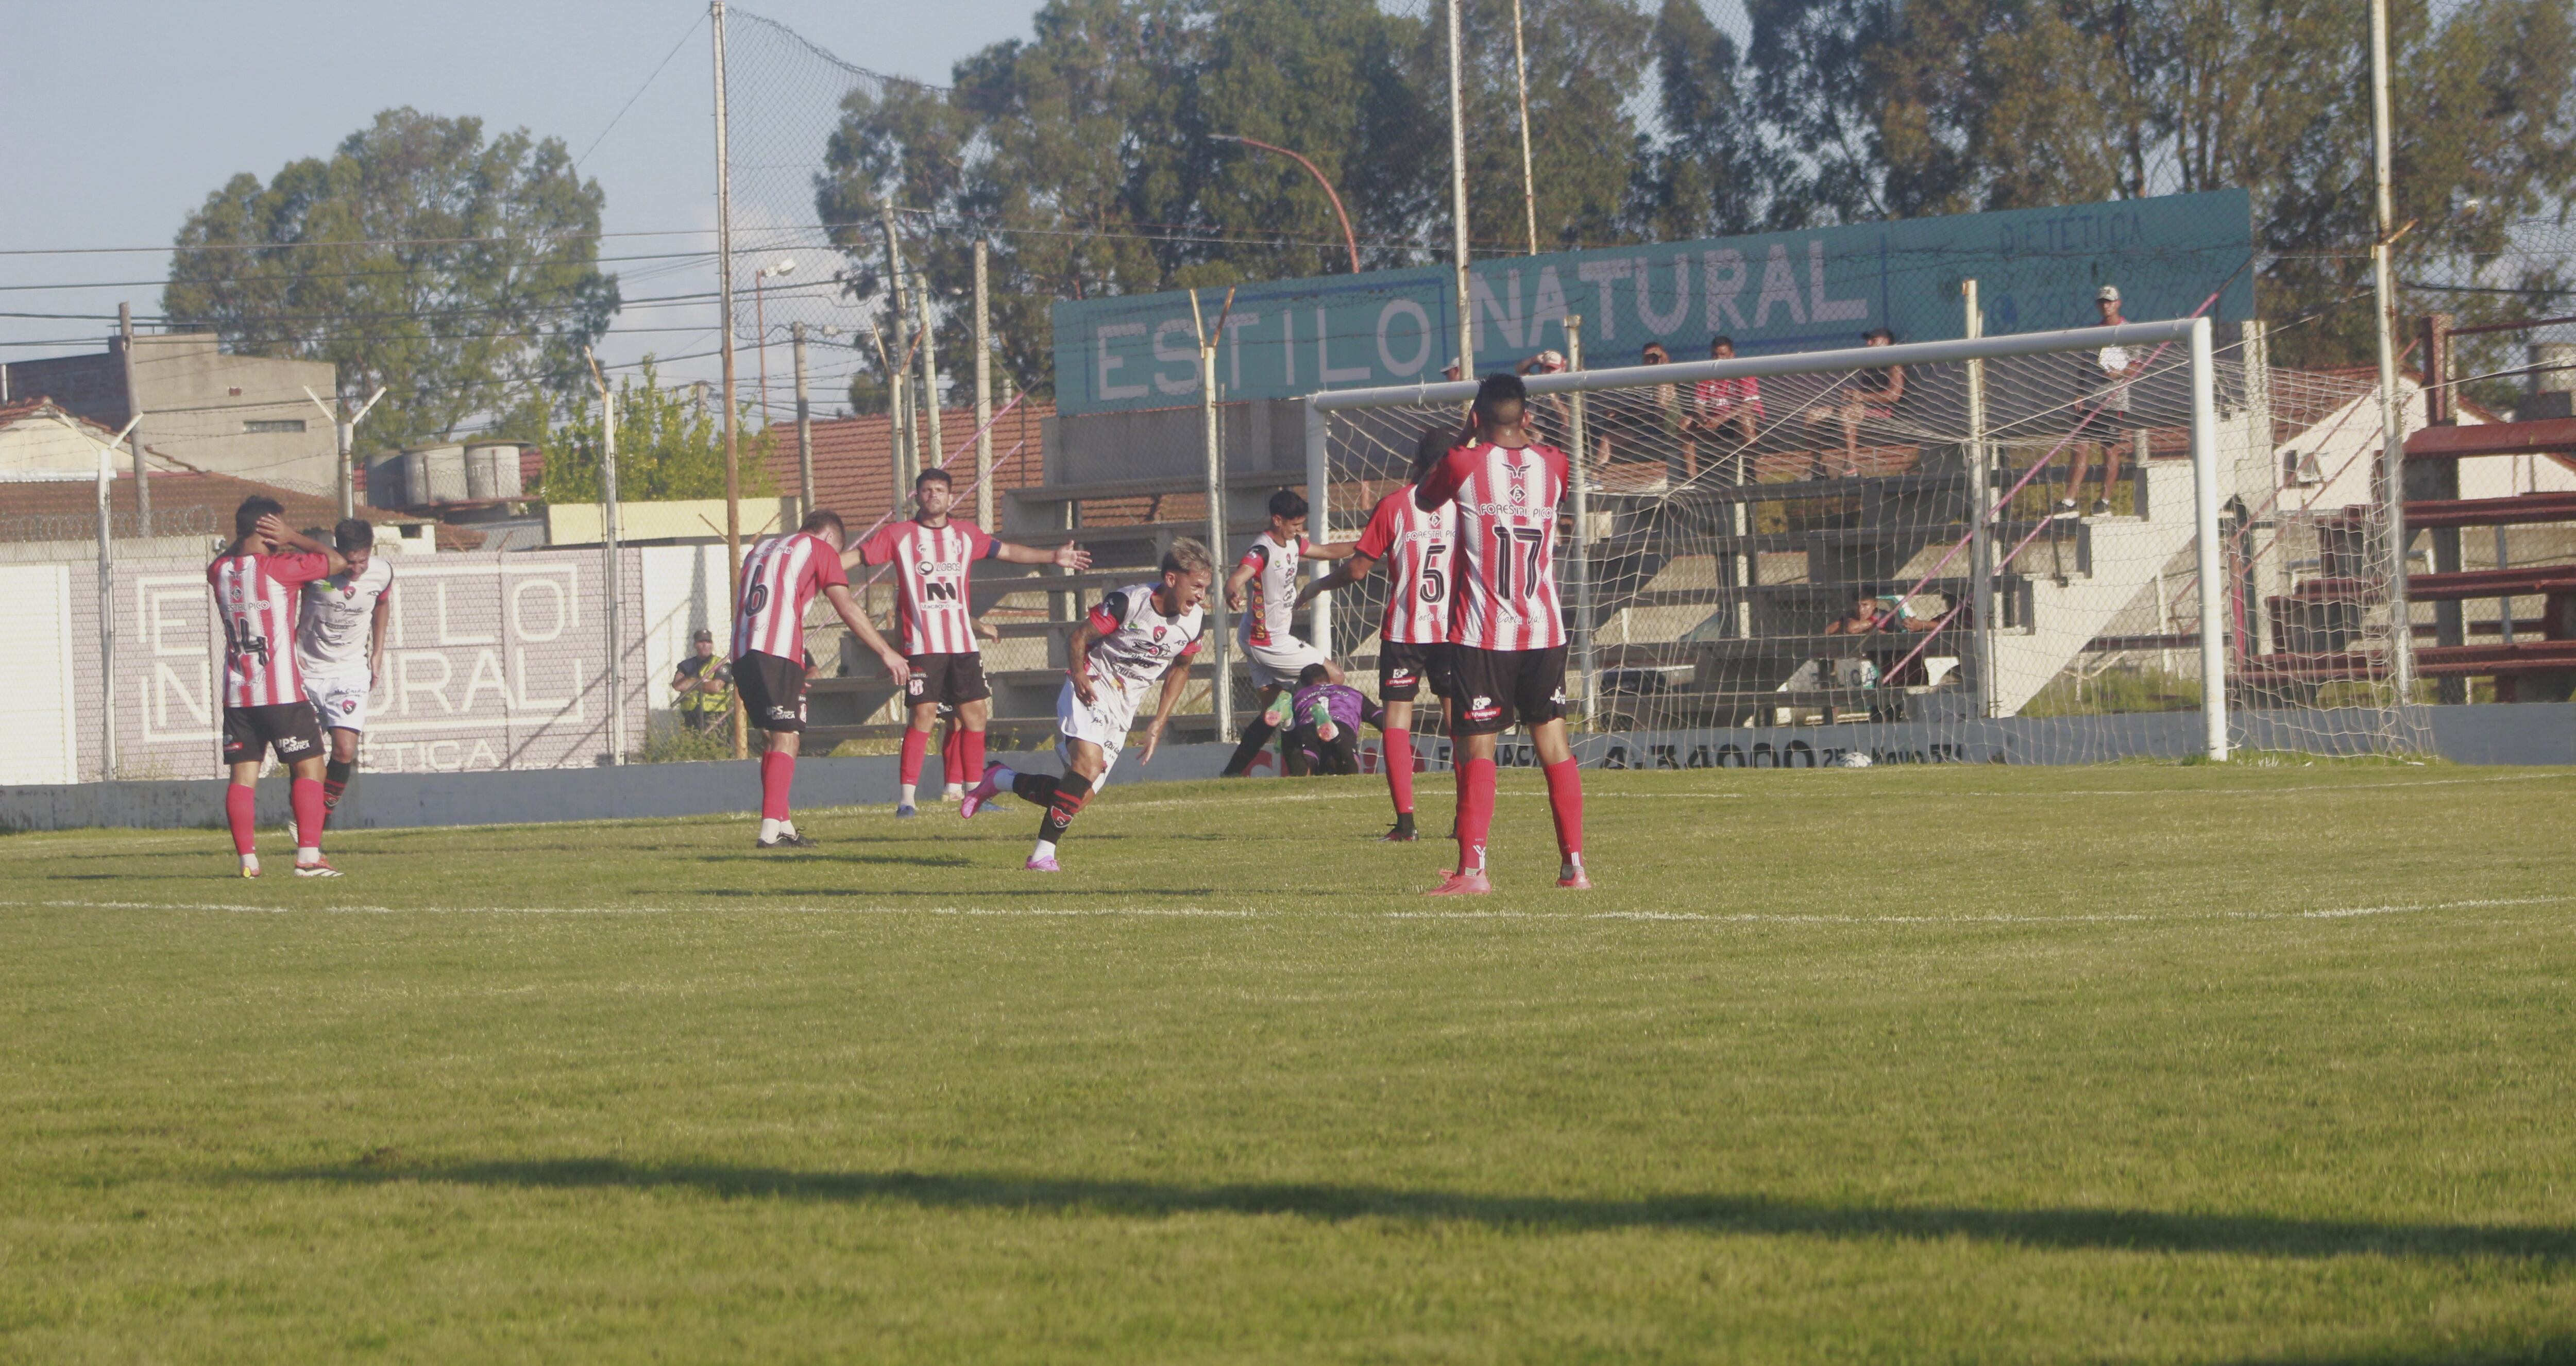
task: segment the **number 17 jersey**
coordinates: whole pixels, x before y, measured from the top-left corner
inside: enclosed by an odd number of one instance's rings
[[[1566,638],[1554,571],[1557,507],[1567,487],[1568,465],[1564,453],[1538,442],[1518,449],[1479,442],[1454,448],[1415,491],[1416,505],[1428,511],[1449,504],[1456,543],[1449,642],[1462,647],[1496,651],[1549,649],[1565,644]]]

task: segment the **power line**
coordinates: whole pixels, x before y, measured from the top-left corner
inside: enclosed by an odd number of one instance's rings
[[[612,131],[694,35],[699,25],[705,22],[702,14],[693,21],[666,55],[589,145],[572,163],[575,171]]]

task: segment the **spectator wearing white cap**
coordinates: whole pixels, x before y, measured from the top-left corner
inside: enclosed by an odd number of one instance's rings
[[[2144,359],[2123,346],[2113,345],[2080,355],[2077,373],[2076,437],[2070,478],[2063,497],[2058,501],[2055,516],[2067,518],[2078,516],[2083,485],[2096,452],[2101,454],[2103,473],[2100,495],[2090,505],[2089,516],[2108,516],[2113,511],[2109,496],[2118,483],[2120,452],[2135,427],[2131,412],[2131,381],[2144,367]],[[2105,284],[2095,294],[2100,326],[2115,326],[2127,322],[2121,311],[2121,294],[2116,285]]]

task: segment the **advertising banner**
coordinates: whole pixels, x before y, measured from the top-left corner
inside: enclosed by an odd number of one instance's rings
[[[1470,268],[1476,369],[1486,373],[1566,343],[1564,318],[1581,315],[1588,367],[1635,365],[1648,341],[1662,342],[1677,360],[1705,358],[1712,336],[1729,335],[1745,355],[1850,347],[1882,325],[1903,341],[1947,340],[1965,334],[1959,283],[1978,279],[1988,334],[2093,325],[2095,290],[2117,284],[2132,322],[2188,316],[2217,293],[2212,318],[2236,322],[2254,317],[2250,197],[2240,189],[2057,208],[2008,211],[1480,261]],[[1451,268],[1438,266],[1252,284],[1238,288],[1219,343],[1217,377],[1224,400],[1284,398],[1325,390],[1436,380],[1456,356],[1456,301]],[[1058,412],[1069,415],[1195,405],[1199,378],[1189,293],[1174,292],[1057,303],[1052,311]],[[1199,291],[1205,323],[1215,327],[1225,290]]]

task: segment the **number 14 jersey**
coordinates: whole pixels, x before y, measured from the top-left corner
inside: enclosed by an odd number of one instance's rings
[[[1448,506],[1455,539],[1450,644],[1499,652],[1546,649],[1564,645],[1566,638],[1554,571],[1557,507],[1567,487],[1568,463],[1562,451],[1539,443],[1513,449],[1479,441],[1453,449],[1414,492],[1417,506],[1426,510]]]

